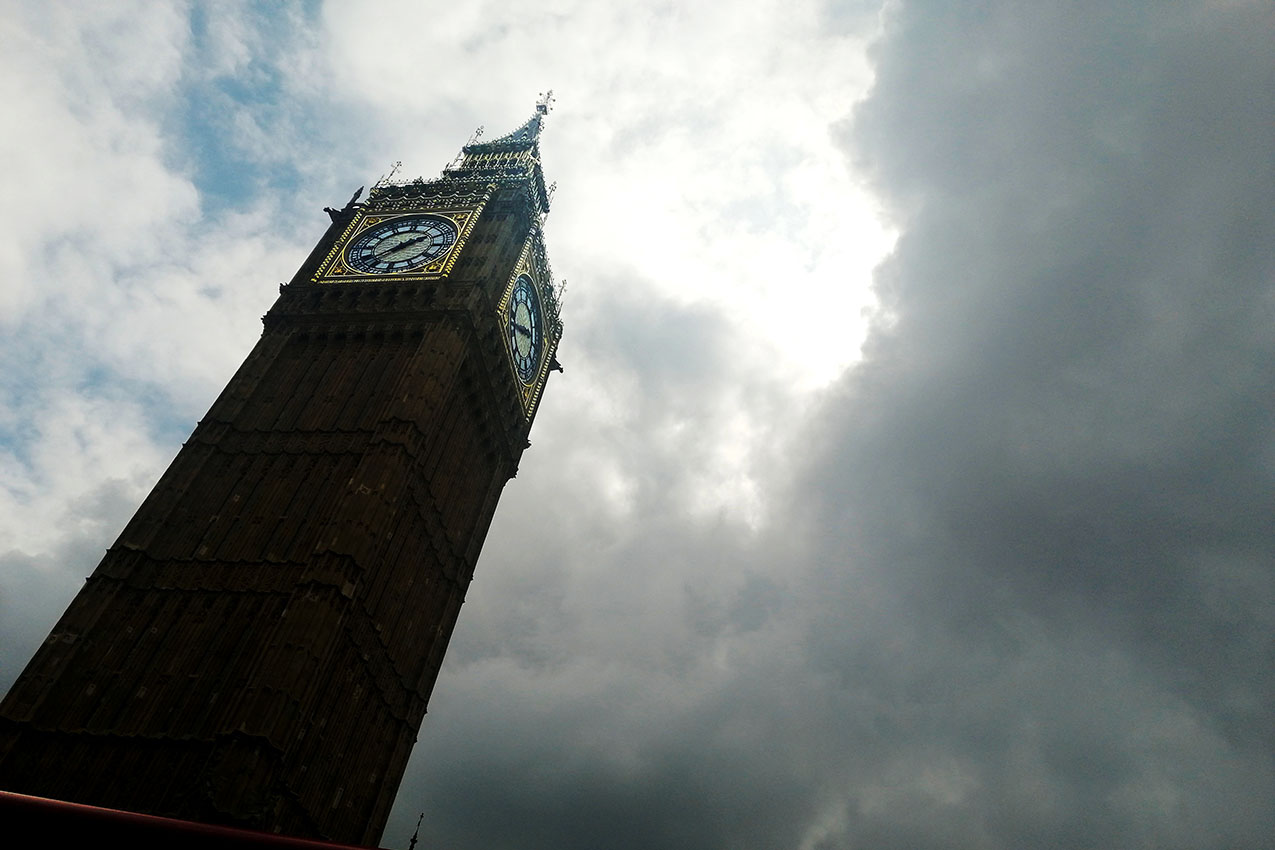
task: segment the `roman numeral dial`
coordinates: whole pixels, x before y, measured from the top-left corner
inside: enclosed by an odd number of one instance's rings
[[[357,237],[347,250],[346,261],[351,268],[361,272],[385,274],[410,271],[444,255],[457,241],[457,228],[450,220],[437,216],[414,215],[391,219],[372,226]]]
[[[507,333],[514,369],[522,383],[530,384],[538,374],[543,345],[542,328],[543,322],[539,300],[535,286],[530,277],[524,274],[519,276],[514,285],[510,300],[507,324]]]

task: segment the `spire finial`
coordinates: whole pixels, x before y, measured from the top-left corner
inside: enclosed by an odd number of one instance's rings
[[[415,850],[418,841],[420,825],[423,820],[423,812],[421,812],[414,832],[410,839],[409,846],[409,850]]]
[[[536,105],[536,112],[541,115],[547,114],[551,109],[554,98],[552,89],[541,93]]]

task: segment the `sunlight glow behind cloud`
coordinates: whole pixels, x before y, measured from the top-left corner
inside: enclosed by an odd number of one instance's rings
[[[395,12],[370,18],[352,6],[329,7],[330,38],[344,85],[379,100],[387,121],[409,106],[393,80],[420,79],[426,88],[455,93],[455,109],[486,125],[489,136],[513,128],[529,112],[527,85],[554,87],[559,99],[544,140],[547,174],[560,185],[549,227],[555,256],[581,259],[589,266],[610,264],[641,281],[652,297],[708,308],[732,320],[742,345],[756,352],[756,365],[808,391],[831,380],[857,358],[871,308],[870,273],[894,243],[870,196],[858,187],[829,131],[867,92],[872,76],[864,53],[876,30],[829,34],[815,4],[756,0],[727,8],[632,6],[604,12],[592,3],[561,3],[547,10],[492,3],[447,10],[403,4]],[[429,170],[404,151],[405,168]],[[436,153],[416,158],[427,164],[440,158]]]

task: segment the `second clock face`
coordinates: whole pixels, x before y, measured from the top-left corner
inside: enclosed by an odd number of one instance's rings
[[[520,275],[514,285],[509,304],[507,331],[515,371],[524,383],[531,383],[538,373],[542,348],[542,322],[539,300],[534,283],[528,275]]]
[[[346,260],[350,267],[363,273],[392,273],[408,271],[422,266],[446,253],[457,240],[457,227],[449,220],[435,216],[418,215],[394,218],[372,226],[359,235],[347,249]]]

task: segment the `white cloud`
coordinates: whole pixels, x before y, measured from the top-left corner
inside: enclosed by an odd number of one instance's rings
[[[857,188],[828,129],[864,95],[871,80],[864,49],[875,34],[871,17],[850,34],[828,32],[815,3],[754,2],[726,7],[653,4],[598,5],[404,4],[373,18],[354,6],[334,4],[324,10],[337,84],[350,96],[377,105],[391,132],[403,113],[435,104],[437,128],[429,139],[402,141],[408,169],[434,170],[478,122],[494,135],[524,120],[536,92],[553,86],[559,99],[543,144],[549,178],[560,183],[549,232],[560,275],[574,276],[574,264],[635,278],[647,297],[706,307],[731,319],[745,344],[759,350],[775,376],[811,390],[856,360],[866,326],[870,271],[893,244],[869,197]],[[419,102],[406,101],[396,80],[420,80]]]

